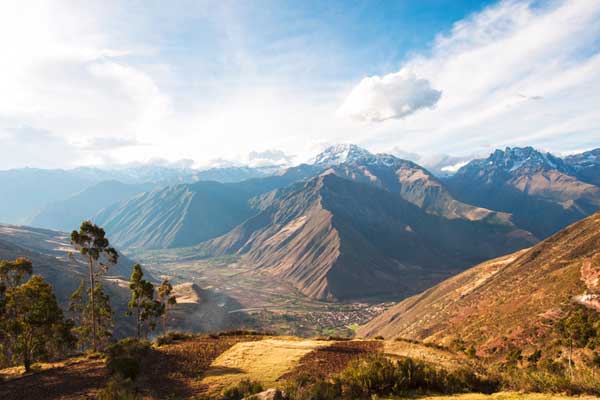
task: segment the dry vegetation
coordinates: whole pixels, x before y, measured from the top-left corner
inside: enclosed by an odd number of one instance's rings
[[[202,383],[210,388],[208,393],[215,394],[227,387],[231,386],[243,379],[261,382],[265,387],[275,386],[280,377],[294,368],[303,357],[316,349],[329,345],[328,341],[312,340],[305,340],[281,337],[282,338],[269,338],[259,341],[238,343],[215,360],[205,374]]]

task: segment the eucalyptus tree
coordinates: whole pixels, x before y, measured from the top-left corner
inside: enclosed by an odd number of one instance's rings
[[[97,315],[96,298],[98,293],[97,288],[96,278],[107,271],[109,267],[116,264],[119,256],[116,250],[111,246],[103,228],[101,228],[89,221],[84,221],[81,225],[79,231],[74,230],[71,234],[71,243],[80,253],[89,266],[89,279],[90,283],[89,292],[89,297],[91,304],[91,314],[92,340],[93,352],[97,351]]]

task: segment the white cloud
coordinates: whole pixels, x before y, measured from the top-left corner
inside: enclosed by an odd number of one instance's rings
[[[407,69],[403,69],[398,72],[379,77],[379,76],[366,77],[351,91],[338,111],[340,115],[371,122],[380,122],[391,119],[401,119],[423,108],[432,108],[438,101],[442,93],[432,88],[429,81],[425,79],[419,79],[414,73]]]

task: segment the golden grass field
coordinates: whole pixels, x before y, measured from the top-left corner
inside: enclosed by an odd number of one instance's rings
[[[222,389],[235,384],[243,379],[248,379],[261,382],[265,388],[276,386],[279,377],[293,369],[301,358],[312,351],[328,345],[330,341],[308,340],[302,340],[295,338],[267,338],[260,341],[238,343],[226,351],[213,361],[210,367],[205,373],[202,383],[208,385],[210,393],[219,393]]]

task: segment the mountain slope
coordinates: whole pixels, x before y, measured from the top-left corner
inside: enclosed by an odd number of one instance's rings
[[[137,248],[152,249],[191,246],[223,234],[256,213],[250,203],[250,198],[257,195],[305,178],[313,174],[316,168],[306,165],[301,165],[272,176],[225,184],[210,181],[172,186],[138,195],[126,201],[109,206],[94,217],[94,221],[105,228],[115,244],[122,248]]]
[[[599,148],[578,154],[567,156],[564,160],[567,165],[573,170],[578,178],[583,181],[600,187],[600,148]]]
[[[98,181],[93,178],[72,171],[56,170],[47,170],[28,168],[4,171],[0,171],[0,199],[2,199],[2,207],[0,207],[0,222],[11,223],[26,223],[49,202],[58,201],[73,195]]]
[[[367,183],[400,195],[404,199],[416,205],[429,213],[452,219],[457,218],[475,221],[482,220],[494,223],[510,224],[511,215],[505,213],[501,213],[463,203],[454,199],[441,181],[424,168],[411,161],[403,160],[391,155],[383,154],[374,155],[354,145],[338,145],[327,149],[317,157],[316,164],[329,168],[328,170],[342,177],[359,182]]]
[[[548,153],[543,154],[530,147],[524,148],[508,148],[504,151],[498,149],[486,159],[474,160],[462,168],[451,178],[447,180],[448,186],[455,197],[470,204],[513,214],[512,220],[516,225],[533,233],[540,238],[546,237],[571,223],[600,210],[600,187],[586,183],[578,179],[573,169],[562,160]]]
[[[476,345],[484,351],[492,351],[507,347],[511,344],[536,343],[544,341],[549,329],[548,321],[559,315],[562,307],[572,301],[581,301],[600,310],[598,300],[593,296],[580,296],[587,292],[598,292],[599,287],[597,278],[600,274],[600,212],[566,228],[531,248],[478,265],[394,306],[359,329],[358,334],[366,336],[402,337],[448,344],[457,338]]]
[[[341,178],[333,174],[327,174],[279,190],[266,197],[261,204],[262,211],[238,226],[230,232],[203,245],[203,250],[213,255],[237,253],[244,254],[253,264],[275,276],[289,281],[308,296],[321,299],[342,299],[378,295],[406,295],[440,280],[480,260],[529,245],[536,240],[529,233],[506,226],[459,220],[452,220],[429,214],[394,194],[371,186]]]
[[[155,185],[150,183],[144,184],[127,184],[112,180],[101,182],[86,189],[64,200],[55,202],[48,205],[38,214],[31,220],[31,225],[38,227],[67,231],[77,228],[83,220],[90,219],[101,210],[115,203],[128,199],[139,193],[153,189]]]

